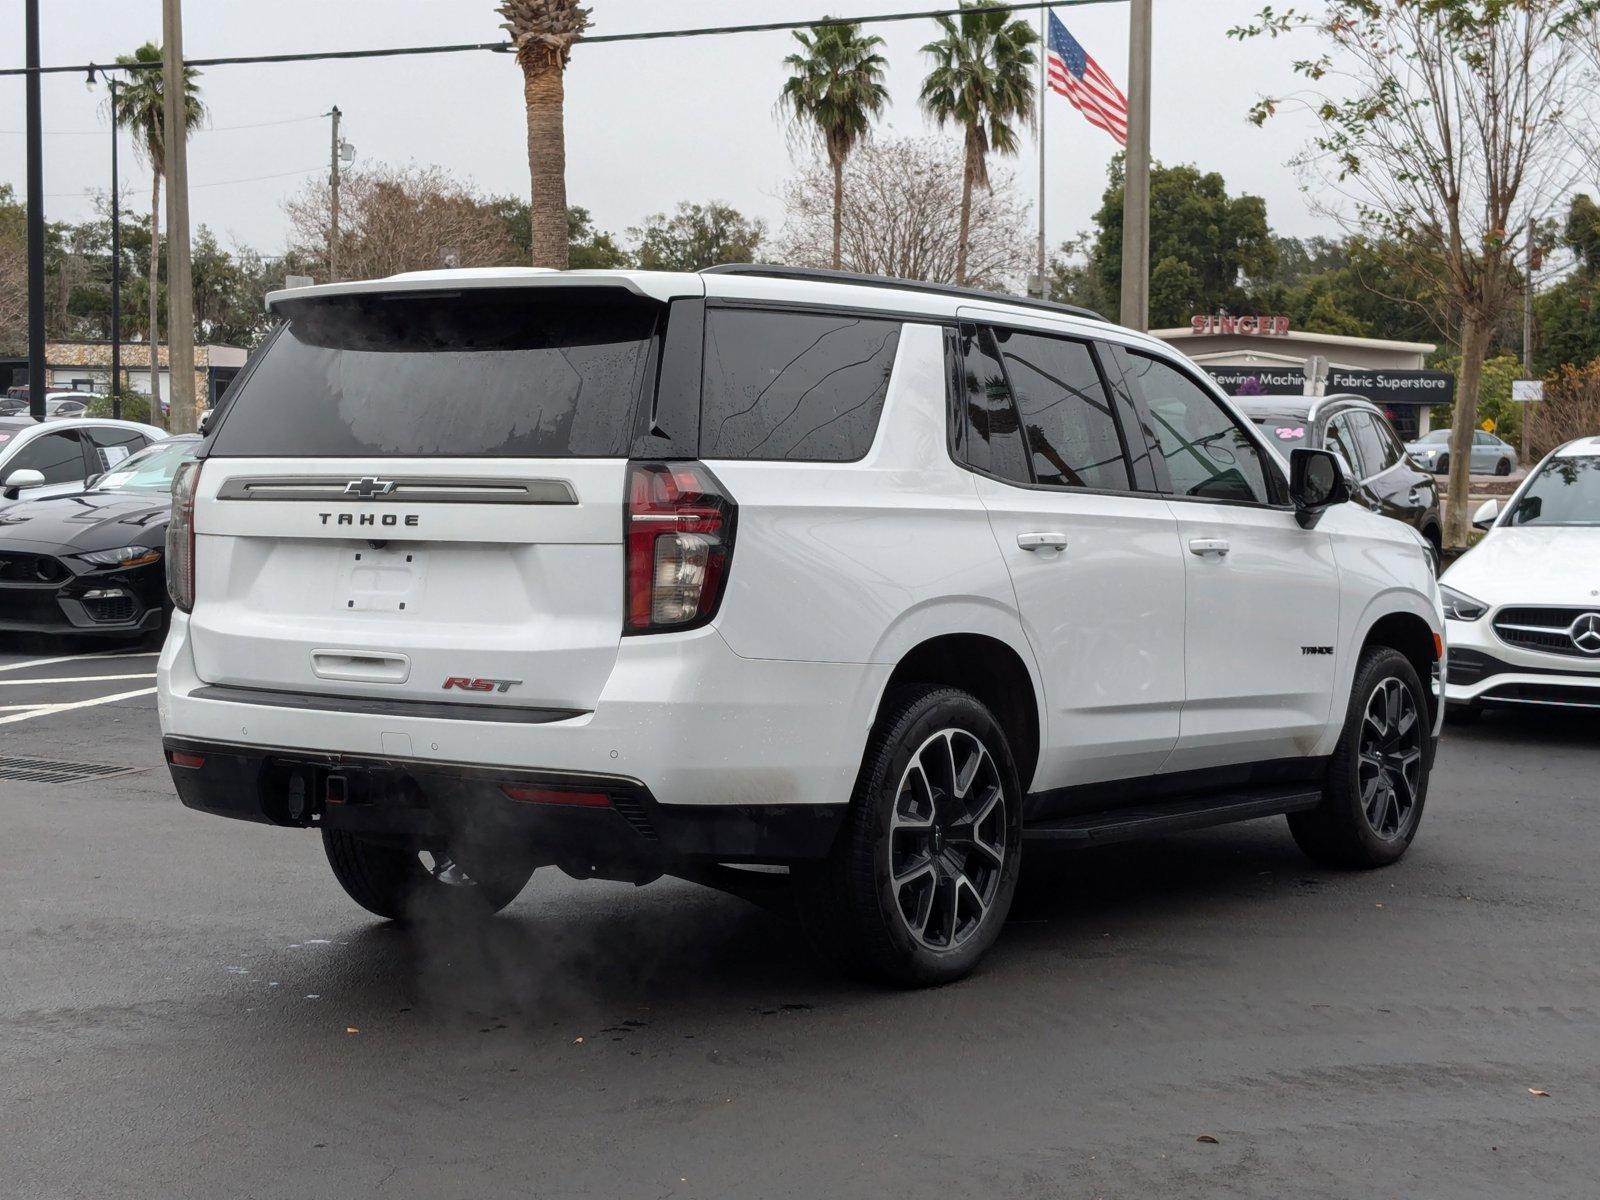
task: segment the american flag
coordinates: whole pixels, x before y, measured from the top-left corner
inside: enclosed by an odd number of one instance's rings
[[[1127,145],[1127,98],[1052,12],[1049,16],[1048,82],[1050,89],[1066,97],[1090,123],[1108,132],[1119,144]]]

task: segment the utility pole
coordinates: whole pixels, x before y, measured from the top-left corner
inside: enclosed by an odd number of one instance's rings
[[[40,52],[39,0],[25,0],[26,122],[26,151],[28,310],[29,397],[30,414],[37,422],[45,417],[45,376],[47,371],[44,320],[44,244]]]
[[[181,0],[163,0],[163,89],[168,221],[169,388],[171,396],[170,429],[181,434],[195,431],[197,423],[194,360],[193,296],[187,177],[187,131],[182,38]]]
[[[1120,324],[1142,331],[1148,327],[1149,261],[1150,146],[1152,34],[1152,0],[1130,0],[1129,118],[1125,162]]]
[[[338,249],[340,206],[340,145],[339,126],[342,113],[336,104],[330,112],[331,122],[331,171],[330,178],[331,200],[330,226],[328,249],[329,282],[336,282],[338,278]]]
[[[1040,15],[1039,83],[1038,87],[1039,197],[1037,264],[1039,299],[1048,300],[1050,290],[1046,275],[1047,251],[1046,219],[1047,175],[1046,130],[1049,46],[1047,25],[1049,10],[1042,7]]]
[[[108,71],[106,75],[110,94],[111,154],[110,240],[111,245],[110,320],[111,352],[111,389],[113,419],[121,419],[121,312],[120,209],[118,159],[118,79]]]

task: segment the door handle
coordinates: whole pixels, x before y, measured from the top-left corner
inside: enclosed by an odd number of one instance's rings
[[[1189,548],[1192,553],[1198,556],[1215,555],[1219,558],[1228,555],[1230,548],[1230,544],[1226,539],[1214,538],[1194,538],[1189,541]]]
[[[1067,548],[1069,540],[1065,534],[1059,532],[1048,531],[1044,532],[1028,532],[1017,534],[1017,545],[1022,549],[1036,552],[1043,549],[1062,550]]]

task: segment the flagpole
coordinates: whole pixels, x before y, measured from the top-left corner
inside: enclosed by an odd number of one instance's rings
[[[1046,276],[1047,244],[1046,237],[1046,122],[1048,87],[1048,7],[1040,7],[1040,51],[1039,55],[1040,75],[1038,98],[1038,123],[1039,195],[1037,263],[1040,299],[1049,299],[1049,288]]]

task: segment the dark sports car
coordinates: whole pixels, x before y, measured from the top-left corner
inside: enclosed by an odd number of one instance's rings
[[[168,439],[131,456],[97,479],[83,493],[30,500],[0,509],[0,633],[136,636],[163,628],[169,609],[163,562],[165,533],[169,518],[171,482],[178,467],[201,441],[196,435]]]

